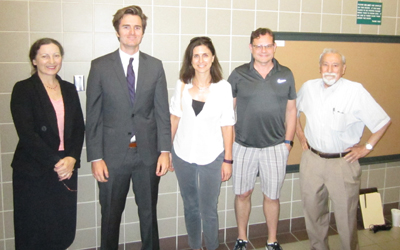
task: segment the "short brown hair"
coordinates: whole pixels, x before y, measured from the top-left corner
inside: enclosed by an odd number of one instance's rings
[[[215,49],[210,38],[204,36],[202,37],[195,37],[191,39],[189,44],[185,52],[180,73],[180,80],[187,84],[192,80],[195,75],[195,71],[192,65],[193,51],[195,47],[203,45],[207,47],[211,52],[214,57],[214,60],[212,64],[210,69],[211,79],[212,83],[216,83],[223,79],[222,76],[222,69],[219,63],[216,53]]]
[[[271,36],[273,40],[273,44],[275,44],[275,37],[273,31],[268,28],[258,28],[258,29],[254,31],[251,33],[250,44],[252,44],[254,39],[258,38],[263,35],[265,35],[267,34]]]
[[[40,38],[42,39],[38,39],[35,43],[33,43],[30,49],[29,56],[32,67],[33,67],[32,74],[36,73],[37,69],[37,66],[33,64],[33,60],[36,58],[38,51],[42,45],[53,44],[54,44],[59,48],[61,56],[63,57],[64,53],[64,50],[62,46],[57,40],[50,38]]]
[[[140,17],[142,22],[143,34],[144,34],[147,24],[147,16],[143,13],[142,9],[138,6],[132,5],[133,6],[128,6],[118,10],[114,15],[114,17],[112,21],[114,28],[118,34],[119,30],[119,26],[121,21],[122,17],[127,14],[132,15],[136,15]]]

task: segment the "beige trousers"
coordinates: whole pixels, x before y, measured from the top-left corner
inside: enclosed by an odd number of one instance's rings
[[[357,209],[360,185],[361,169],[358,162],[350,163],[346,162],[344,158],[328,159],[322,158],[309,150],[303,152],[300,167],[300,182],[303,206],[307,231],[310,242],[310,249],[321,250],[329,250],[328,242],[329,216],[328,199],[330,198],[332,203],[336,221],[337,228],[340,238],[343,250],[359,250],[357,231]]]

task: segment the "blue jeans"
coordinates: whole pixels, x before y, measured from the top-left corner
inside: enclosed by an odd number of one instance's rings
[[[203,232],[206,246],[208,250],[213,250],[219,247],[218,234],[218,228],[219,230],[217,207],[221,183],[221,168],[224,156],[222,152],[211,164],[203,165],[191,164],[179,158],[172,148],[172,159],[179,185],[184,205],[185,222],[189,241],[189,246],[193,249],[200,249],[202,245],[201,227],[203,222]]]

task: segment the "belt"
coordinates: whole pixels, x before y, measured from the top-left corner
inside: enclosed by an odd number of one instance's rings
[[[137,143],[135,142],[131,142],[129,145],[130,148],[136,148],[137,147]]]
[[[314,153],[316,154],[322,158],[332,159],[333,158],[341,158],[348,154],[350,151],[349,152],[335,153],[324,153],[314,149],[313,148],[309,146],[310,150]]]

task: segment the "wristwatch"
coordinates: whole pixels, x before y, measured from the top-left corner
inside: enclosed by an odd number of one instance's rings
[[[365,144],[366,149],[371,150],[373,149],[373,146],[371,144],[367,143],[366,142],[366,146]]]
[[[287,140],[285,140],[284,143],[289,144],[292,148],[294,143],[292,142],[294,141]]]

